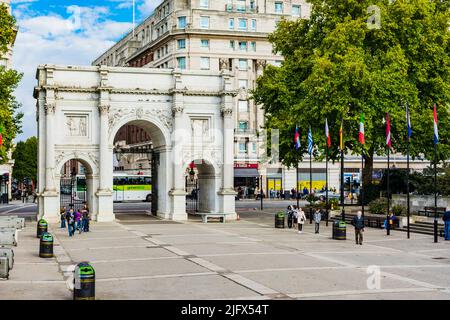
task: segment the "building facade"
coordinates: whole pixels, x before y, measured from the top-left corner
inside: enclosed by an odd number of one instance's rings
[[[141,68],[183,69],[220,71],[229,70],[234,76],[235,85],[239,90],[234,109],[234,167],[234,185],[236,189],[244,190],[243,195],[251,198],[257,184],[257,179],[262,176],[262,187],[267,195],[272,190],[289,190],[293,188],[309,188],[309,160],[299,164],[298,182],[296,169],[289,169],[278,163],[270,164],[263,160],[264,150],[264,141],[255,134],[264,125],[264,111],[251,100],[251,90],[255,88],[257,77],[262,74],[264,66],[268,64],[279,65],[283,57],[273,52],[272,46],[268,40],[268,35],[275,30],[277,22],[281,19],[308,19],[311,11],[310,4],[301,0],[165,0],[155,9],[154,13],[93,62],[93,65],[122,66]],[[313,162],[313,188],[320,189],[325,185],[325,162]],[[359,180],[360,159],[349,156],[346,160],[346,176]],[[339,189],[339,173],[340,167],[336,164],[329,164],[329,187]],[[378,159],[374,167],[385,165],[385,161]],[[399,160],[397,166],[401,167],[405,165],[405,160]]]
[[[2,181],[0,188],[0,197],[7,192],[9,200],[13,199],[12,198],[12,172],[14,165],[14,161],[12,158],[12,149],[7,152],[8,159],[6,163],[0,164],[0,177],[2,177]],[[12,52],[13,46],[11,46],[8,52],[4,55],[0,57],[0,67],[3,67],[9,70],[12,66]],[[6,5],[10,14],[11,12],[10,0],[0,0],[0,5]],[[3,178],[7,176],[8,177],[6,181]]]

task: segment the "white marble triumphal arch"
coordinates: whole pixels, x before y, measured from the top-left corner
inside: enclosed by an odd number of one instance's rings
[[[157,202],[157,215],[165,219],[186,220],[185,170],[193,160],[197,165],[200,194],[203,199],[200,212],[226,213],[229,219],[235,218],[233,179],[233,150],[234,130],[233,109],[237,92],[231,74],[227,71],[217,74],[209,72],[135,68],[86,67],[43,65],[38,67],[37,74],[38,83],[34,91],[34,96],[37,100],[37,113],[39,146],[38,157],[38,204],[39,216],[50,222],[59,221],[61,191],[60,187],[61,171],[66,161],[75,159],[82,163],[85,169],[87,200],[93,219],[100,221],[114,221],[113,204],[113,157],[115,136],[121,127],[127,124],[135,124],[145,129],[151,137],[156,162],[157,186],[155,193]]]

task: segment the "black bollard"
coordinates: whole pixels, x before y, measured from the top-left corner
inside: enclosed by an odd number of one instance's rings
[[[52,235],[50,233],[46,232],[44,233],[43,233],[41,237],[40,242],[39,256],[42,258],[52,258],[53,256],[53,244],[54,240]]]
[[[37,238],[40,238],[42,235],[43,234],[47,232],[48,228],[48,224],[45,219],[40,219],[37,224]]]
[[[76,300],[95,300],[95,272],[93,268],[88,262],[82,262],[77,265],[75,269],[73,299]]]

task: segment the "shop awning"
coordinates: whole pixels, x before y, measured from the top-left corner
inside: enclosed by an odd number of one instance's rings
[[[259,173],[257,169],[251,168],[235,168],[234,171],[234,177],[259,177]]]

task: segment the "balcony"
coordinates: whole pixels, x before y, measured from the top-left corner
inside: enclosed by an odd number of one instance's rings
[[[258,13],[259,11],[258,6],[244,6],[240,5],[226,4],[225,7],[225,11],[229,12],[246,13]]]

